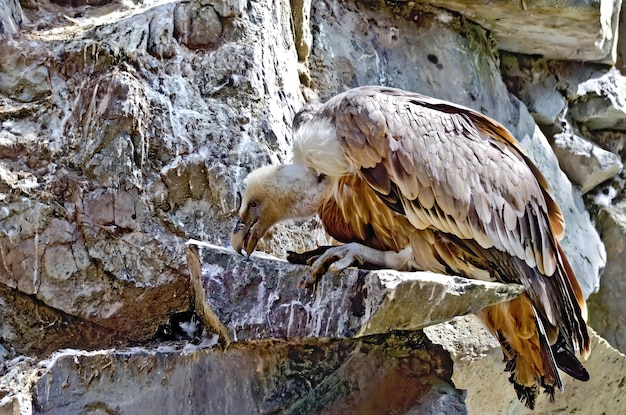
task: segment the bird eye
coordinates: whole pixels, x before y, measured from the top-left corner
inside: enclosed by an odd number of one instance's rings
[[[248,207],[251,208],[257,208],[258,204],[259,203],[255,201],[251,201],[248,203]]]

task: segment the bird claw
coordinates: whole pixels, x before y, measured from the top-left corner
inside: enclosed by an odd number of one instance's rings
[[[363,259],[359,253],[358,244],[347,244],[338,246],[329,247],[320,255],[311,255],[306,262],[312,267],[311,273],[304,276],[298,284],[298,288],[314,288],[321,277],[327,272],[338,274],[350,266],[359,266],[364,263]]]

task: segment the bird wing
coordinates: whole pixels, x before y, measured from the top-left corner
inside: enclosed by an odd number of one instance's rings
[[[471,109],[414,93],[383,87],[362,87],[345,92],[328,101],[320,111],[324,115],[333,119],[338,139],[346,157],[361,177],[391,209],[405,214],[410,223],[417,229],[432,229],[456,236],[461,240],[475,241],[484,250],[496,250],[520,259],[528,266],[524,271],[514,270],[501,276],[507,281],[522,283],[541,314],[554,326],[560,326],[570,335],[575,335],[582,349],[588,348],[588,339],[580,312],[584,304],[579,287],[557,241],[563,234],[564,224],[563,214],[548,192],[546,181],[523,151],[515,139],[501,124]],[[578,299],[579,308],[573,304]]]
[[[500,124],[470,109],[421,95],[389,88],[365,87],[349,91],[328,102],[334,113],[338,139],[347,157],[361,176],[388,204],[401,205],[408,219],[418,229],[433,228],[466,239],[475,239],[484,249],[492,247],[523,259],[531,267],[536,267],[545,275],[552,275],[556,268],[557,256],[550,239],[563,233],[563,215],[548,193],[545,180],[528,159],[512,135]]]

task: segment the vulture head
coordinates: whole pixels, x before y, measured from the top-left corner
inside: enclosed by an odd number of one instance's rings
[[[258,242],[272,225],[288,219],[302,219],[310,217],[316,214],[318,209],[331,190],[330,181],[327,176],[318,174],[314,171],[300,165],[287,164],[289,165],[274,165],[262,167],[250,173],[246,179],[246,190],[243,196],[238,218],[231,235],[231,245],[239,254],[243,250],[249,256],[255,249]]]

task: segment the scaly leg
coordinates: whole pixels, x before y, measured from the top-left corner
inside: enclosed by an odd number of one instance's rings
[[[348,243],[348,244],[330,247],[320,247],[315,253],[320,256],[311,255],[306,262],[313,260],[311,274],[304,277],[302,281],[298,284],[299,288],[304,286],[309,287],[314,286],[322,275],[328,271],[335,273],[339,273],[350,266],[362,266],[366,265],[369,268],[385,268],[397,270],[407,270],[409,261],[412,257],[412,253],[411,248],[407,248],[399,252],[391,251],[381,251],[356,243]]]

